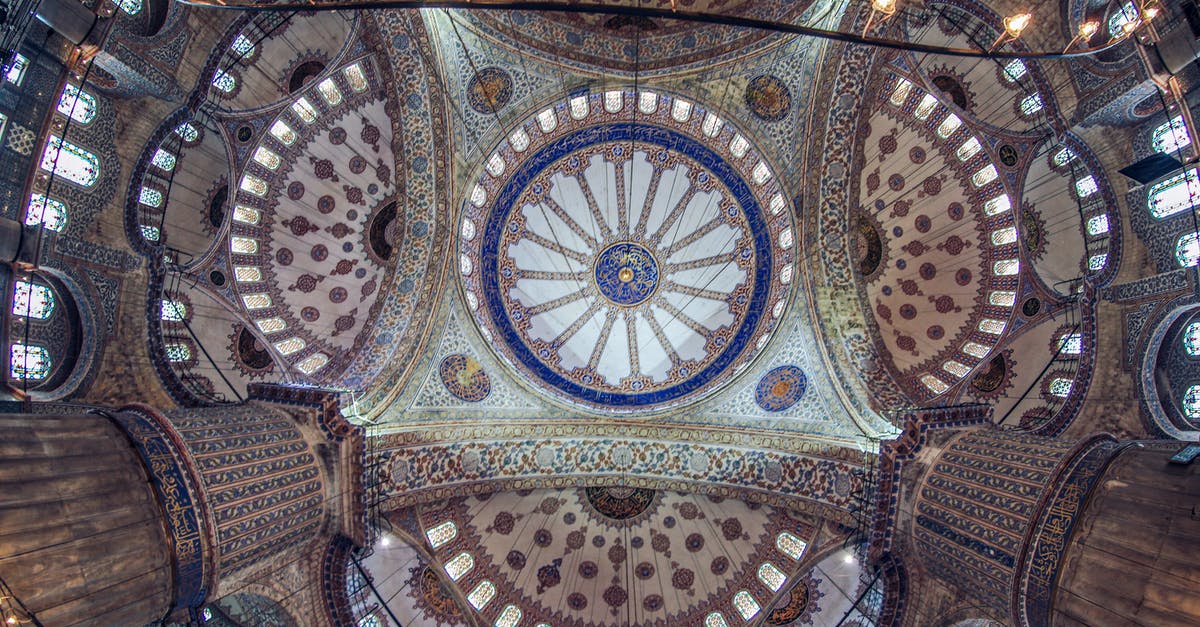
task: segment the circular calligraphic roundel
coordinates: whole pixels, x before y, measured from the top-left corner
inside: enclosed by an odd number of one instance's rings
[[[786,305],[794,274],[795,240],[791,211],[770,167],[732,124],[687,100],[646,92],[613,91],[580,96],[541,111],[514,132],[485,161],[484,170],[469,191],[459,232],[459,269],[467,304],[487,341],[521,376],[557,399],[596,411],[626,413],[670,408],[701,397],[734,378],[766,344]]]

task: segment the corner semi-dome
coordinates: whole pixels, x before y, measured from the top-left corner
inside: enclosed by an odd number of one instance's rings
[[[485,338],[527,380],[557,400],[588,409],[622,413],[669,408],[699,398],[734,379],[766,345],[786,307],[793,283],[796,243],[792,212],[772,169],[744,134],[716,113],[686,99],[647,91],[612,90],[580,95],[541,110],[514,131],[491,153],[464,203],[458,267],[466,302]]]

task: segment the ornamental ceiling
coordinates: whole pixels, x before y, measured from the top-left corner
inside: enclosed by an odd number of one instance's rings
[[[1111,187],[1088,146],[1065,130],[1043,67],[917,57],[720,27],[573,14],[378,11],[297,15],[228,66],[235,86],[201,90],[214,108],[197,135],[174,143],[181,165],[166,204],[163,238],[182,254],[179,266],[159,277],[163,297],[184,303],[197,338],[187,339],[156,298],[148,315],[164,346],[187,340],[218,348],[215,368],[196,357],[159,370],[165,380],[207,381],[205,394],[235,396],[256,379],[344,389],[345,412],[372,429],[386,508],[414,546],[405,554],[425,566],[377,564],[377,574],[403,588],[431,624],[472,624],[466,597],[485,576],[498,587],[487,621],[510,602],[541,623],[579,625],[697,623],[715,606],[735,625],[734,594],[747,589],[764,612],[792,607],[788,625],[820,608],[849,607],[833,561],[820,573],[781,558],[773,541],[786,527],[807,541],[823,523],[847,522],[865,453],[896,433],[889,409],[962,402],[992,403],[1000,422],[1060,431],[1087,389],[1092,357],[1062,347],[1088,336],[1095,316],[1074,300],[1113,276],[1107,265]],[[711,1],[689,7],[776,20],[861,28],[863,17],[834,2],[763,3]],[[957,23],[995,34],[998,16],[946,3],[941,18],[906,27],[923,43],[963,45]],[[460,530],[451,544],[432,548],[424,533],[446,519]],[[443,567],[463,550],[473,555],[473,573],[450,582]],[[768,590],[755,570],[767,560],[782,570],[788,585]],[[144,161],[179,130],[180,117],[165,119]],[[247,22],[243,19],[223,35],[228,47]]]

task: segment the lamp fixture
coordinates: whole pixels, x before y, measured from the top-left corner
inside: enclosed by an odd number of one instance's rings
[[[1075,38],[1070,41],[1064,49],[1064,53],[1077,43],[1082,42],[1086,43],[1099,29],[1099,24],[1095,21],[1086,21],[1079,25]]]
[[[1008,16],[1003,19],[1004,32],[999,36],[989,49],[989,52],[993,50],[1004,43],[1014,41],[1019,38],[1025,29],[1029,26],[1032,21],[1032,14],[1028,12],[1023,12]]]
[[[881,23],[891,17],[896,13],[898,6],[898,0],[870,0],[871,13],[863,30],[864,35],[869,31],[875,19],[876,15],[884,16],[876,24]]]

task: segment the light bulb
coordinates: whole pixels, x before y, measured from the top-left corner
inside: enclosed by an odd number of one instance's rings
[[[1024,30],[1028,27],[1032,20],[1032,15],[1029,13],[1021,13],[1011,16],[1005,17],[1003,21],[1005,30],[1009,37],[1015,39],[1019,37]]]
[[[873,10],[890,16],[894,14],[897,8],[897,0],[871,0],[871,5]]]
[[[1079,38],[1086,40],[1091,38],[1099,29],[1099,24],[1094,21],[1088,21],[1079,25],[1078,34]]]

